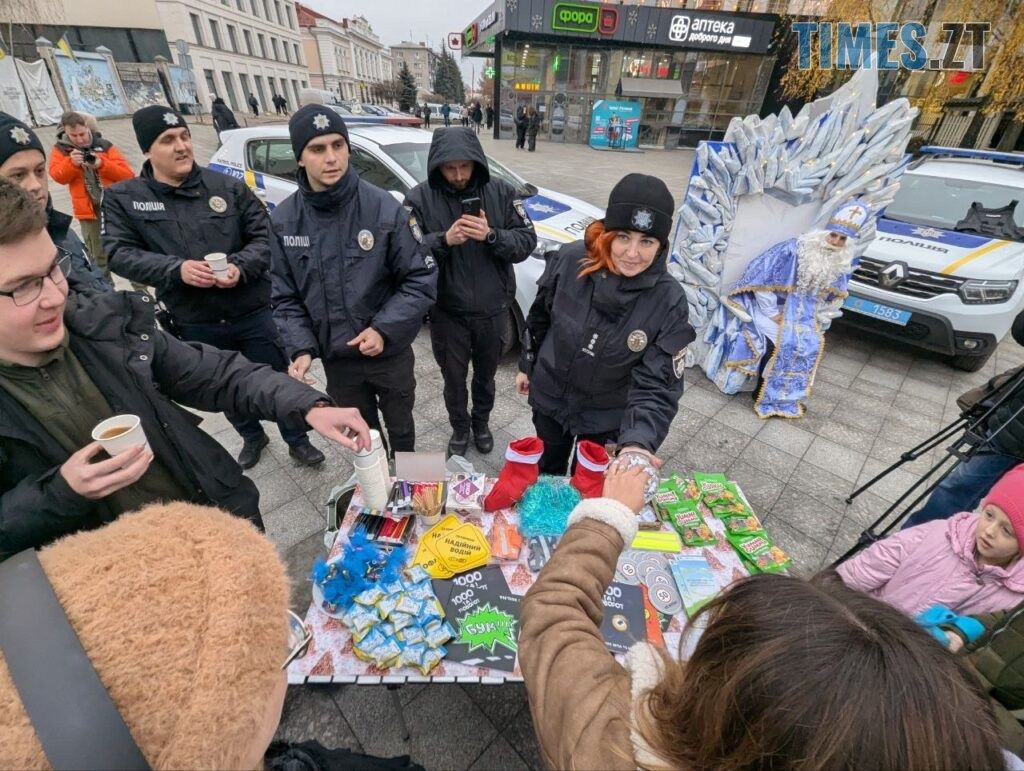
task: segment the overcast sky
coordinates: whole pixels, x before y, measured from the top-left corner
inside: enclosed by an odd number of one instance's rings
[[[490,0],[301,0],[305,4],[334,19],[359,15],[364,16],[385,45],[391,46],[407,40],[426,43],[436,50],[449,32],[461,31],[486,8],[490,5]],[[460,55],[456,54],[467,86],[471,86],[470,79],[474,66],[477,78],[488,60],[476,57],[468,57],[460,60]]]

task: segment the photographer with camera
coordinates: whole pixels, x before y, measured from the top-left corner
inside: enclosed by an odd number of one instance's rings
[[[474,442],[480,453],[490,453],[494,442],[488,423],[495,396],[495,375],[508,331],[508,312],[517,292],[513,265],[527,259],[538,244],[533,225],[514,189],[505,181],[492,177],[479,139],[471,129],[454,127],[435,131],[428,156],[428,179],[410,191],[405,202],[425,232],[424,240],[439,265],[437,305],[431,312],[431,338],[433,352],[443,375],[445,403],[453,433],[448,446],[449,454],[463,455],[468,447],[471,428]],[[467,374],[472,361],[472,414],[468,411]]]
[[[69,186],[75,217],[79,220],[83,238],[89,253],[108,278],[110,273],[100,235],[99,214],[103,188],[135,176],[131,166],[118,149],[96,131],[91,130],[84,115],[70,110],[62,115],[60,129],[50,158],[49,173],[54,182]]]
[[[1017,367],[994,378],[985,385],[960,397],[958,403],[972,402],[983,408],[1001,401],[988,418],[980,433],[981,442],[976,452],[957,465],[949,475],[939,483],[923,507],[907,518],[902,527],[907,528],[937,519],[945,519],[958,512],[973,511],[982,498],[1003,474],[1024,460],[1024,367]],[[1024,313],[1016,319],[1011,331],[1012,338],[1020,345],[1024,346]]]

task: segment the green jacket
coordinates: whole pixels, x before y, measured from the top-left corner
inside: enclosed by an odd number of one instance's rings
[[[965,652],[989,694],[1009,710],[1024,709],[1024,602],[1010,610],[974,616],[985,626],[985,633],[976,641],[966,646]]]

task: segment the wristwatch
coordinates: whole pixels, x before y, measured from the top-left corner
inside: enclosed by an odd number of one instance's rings
[[[485,239],[486,245],[494,245],[497,239],[497,235],[494,229],[490,229],[487,234]]]

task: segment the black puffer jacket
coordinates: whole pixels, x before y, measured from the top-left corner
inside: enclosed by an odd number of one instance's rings
[[[240,355],[196,343],[184,343],[156,329],[152,302],[148,295],[132,292],[83,293],[70,294],[65,313],[71,349],[115,413],[138,414],[155,455],[190,495],[191,502],[215,505],[259,523],[259,492],[226,450],[197,426],[202,420],[174,402],[205,411],[257,416],[299,430],[309,429],[303,417],[325,395],[269,367],[252,363]],[[72,491],[58,471],[69,455],[20,404],[0,386],[0,560],[27,547],[39,547],[64,534],[103,525],[100,507]]]
[[[412,343],[437,295],[437,271],[433,259],[416,237],[408,212],[390,194],[365,181],[350,167],[347,173],[327,190],[313,192],[302,169],[298,174],[299,190],[276,207],[273,213],[273,295],[274,317],[291,359],[303,351],[324,359],[361,358],[358,347],[346,344],[369,326],[382,335],[385,343],[382,359],[402,352]]]
[[[211,114],[215,128],[218,134],[223,131],[240,128],[233,112],[219,96],[213,102],[211,110]]]
[[[53,208],[52,201],[48,201],[46,210],[47,218],[47,231],[56,246],[68,252],[71,256],[69,273],[67,279],[70,288],[77,291],[88,290],[105,291],[113,288],[111,283],[91,261],[80,238],[71,228],[72,217]]]
[[[270,279],[269,218],[265,207],[242,181],[197,165],[178,188],[154,180],[151,164],[146,160],[140,176],[111,186],[103,195],[103,242],[112,272],[157,289],[157,295],[177,322],[201,324],[236,319],[270,306]],[[239,267],[241,278],[237,285],[231,289],[199,288],[184,284],[179,268],[184,260],[202,260],[208,253],[226,252],[229,262]]]
[[[617,431],[619,445],[637,444],[654,453],[665,439],[683,391],[683,352],[696,335],[688,320],[688,307],[681,286],[667,273],[664,249],[649,269],[632,278],[622,278],[603,270],[578,279],[581,262],[586,253],[584,242],[578,240],[551,256],[538,285],[538,293],[527,318],[520,369],[530,376],[530,404],[574,434],[596,434]]]
[[[988,426],[989,432],[996,432],[992,439],[992,444],[998,452],[1024,459],[1024,384],[1011,397],[995,411],[989,420]],[[1024,312],[1015,321],[1011,331],[1013,338],[1019,345],[1024,346]],[[1024,378],[1023,372],[1018,378]]]
[[[489,317],[504,312],[514,300],[516,288],[513,265],[527,259],[536,246],[537,241],[533,226],[515,190],[503,180],[491,178],[485,154],[475,132],[462,126],[435,130],[428,158],[428,179],[409,192],[405,200],[425,232],[424,241],[438,261],[439,271],[437,306],[449,314],[472,317]],[[481,198],[481,206],[496,237],[493,245],[471,240],[460,246],[449,247],[445,241],[445,233],[462,214],[461,199],[474,196]],[[447,183],[440,170],[442,163],[459,160],[472,160],[476,168],[467,189],[458,192]]]

